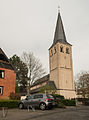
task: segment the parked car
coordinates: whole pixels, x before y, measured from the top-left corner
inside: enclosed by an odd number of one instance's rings
[[[54,105],[55,105],[53,96],[49,94],[34,94],[36,95],[31,95],[26,97],[26,99],[20,101],[18,105],[19,109],[21,109],[31,107],[35,107],[36,108],[37,107],[41,109],[41,110],[45,110],[47,108],[52,108],[53,106]]]

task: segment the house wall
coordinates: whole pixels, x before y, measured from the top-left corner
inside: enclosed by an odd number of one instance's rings
[[[0,70],[4,70],[5,72],[5,74],[4,79],[0,78],[0,86],[3,87],[3,93],[4,94],[0,95],[0,99],[3,98],[7,98],[10,94],[11,92],[15,92],[16,80],[16,73],[12,70],[1,68],[0,69]]]

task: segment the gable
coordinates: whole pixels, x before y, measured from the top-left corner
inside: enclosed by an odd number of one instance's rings
[[[9,62],[8,58],[2,50],[0,47],[0,60],[7,62]]]
[[[4,68],[7,69],[14,70],[13,66],[11,65],[8,58],[1,48],[0,49],[0,68]]]

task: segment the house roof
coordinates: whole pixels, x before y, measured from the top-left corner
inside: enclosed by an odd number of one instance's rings
[[[56,90],[57,88],[55,84],[54,81],[48,81],[45,86],[51,86],[55,88]],[[40,88],[36,88],[30,91],[31,94],[37,93],[41,91],[39,90],[43,87],[38,87]]]
[[[48,81],[46,85],[47,86],[51,86],[55,88],[56,90],[57,88],[54,81]]]
[[[11,69],[9,70],[14,70],[13,66],[11,65],[8,58],[2,49],[0,47],[0,68]]]
[[[49,81],[49,75],[50,74],[46,75],[43,77],[37,80],[33,83],[34,84],[30,86],[32,87],[38,85],[45,82]]]

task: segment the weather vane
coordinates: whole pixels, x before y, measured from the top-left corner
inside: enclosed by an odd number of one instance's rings
[[[58,13],[60,13],[60,6],[58,6]]]

